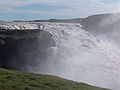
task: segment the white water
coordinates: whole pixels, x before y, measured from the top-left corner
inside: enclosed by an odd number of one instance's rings
[[[29,67],[28,67],[30,72],[40,73],[47,74],[55,75],[59,76],[73,80],[87,83],[92,85],[109,88],[115,90],[120,90],[120,50],[116,43],[113,41],[101,35],[97,39],[84,30],[82,29],[80,24],[76,24],[58,23],[43,23],[45,26],[45,30],[53,35],[52,37],[55,41],[57,45],[56,47],[52,47],[48,48],[47,53],[47,59],[43,61],[39,60],[39,56],[36,63],[39,63],[39,66]],[[36,25],[32,25],[35,27],[36,29]]]
[[[92,85],[109,88],[115,90],[120,90],[120,50],[117,46],[116,44],[111,41],[108,41],[108,39],[102,36],[98,40],[87,32],[84,30],[80,28],[82,27],[78,24],[73,24],[49,23],[45,23],[46,28],[45,29],[46,31],[51,33],[53,35],[52,38],[56,41],[57,47],[52,47],[48,49],[48,59],[44,61],[39,61],[40,65],[39,66],[30,68],[30,71],[37,73],[50,74],[59,76],[73,80],[87,83]]]

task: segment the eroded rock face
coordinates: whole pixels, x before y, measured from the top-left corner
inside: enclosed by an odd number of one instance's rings
[[[18,31],[19,30],[10,31],[0,32],[0,67],[11,69],[19,70],[23,71],[27,71],[27,67],[25,66],[32,66],[36,65],[36,59],[39,53],[39,59],[41,60],[45,60],[47,56],[46,52],[47,48],[51,47],[56,46],[55,42],[54,41],[51,37],[52,35],[49,33],[45,31],[41,31],[37,29],[35,31],[35,29],[33,30],[28,30],[24,31],[26,30]]]

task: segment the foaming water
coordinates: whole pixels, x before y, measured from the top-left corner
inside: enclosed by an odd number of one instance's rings
[[[29,43],[23,43],[23,48],[19,47],[21,51],[23,50],[21,54],[17,56],[13,55],[13,61],[10,60],[11,58],[8,61],[13,68],[14,64],[20,69],[23,68],[28,72],[29,71],[30,72],[55,75],[63,77],[69,79],[81,82],[84,82],[92,85],[104,87],[109,88],[115,90],[120,90],[120,58],[119,35],[119,29],[116,28],[115,30],[108,28],[111,30],[105,30],[107,29],[103,27],[104,25],[100,26],[104,29],[94,30],[98,33],[95,33],[91,31],[90,33],[82,29],[80,24],[64,23],[41,23],[45,25],[44,31],[42,31],[46,33],[41,33],[38,38],[40,39],[33,40],[33,42],[30,41]],[[19,29],[23,28],[30,29],[37,29],[37,25],[42,24],[40,23],[28,23],[30,24],[24,23],[19,23],[11,25],[11,23],[3,25],[1,27],[14,29],[16,28]],[[28,44],[32,47],[27,50],[32,49],[26,53],[23,49],[27,49],[28,45]],[[106,22],[103,24],[112,24],[110,23],[106,23]],[[91,35],[91,34],[95,35],[95,37]],[[110,20],[106,20],[104,21],[108,21]],[[18,61],[16,62],[16,60],[20,60]],[[19,64],[21,64],[20,66],[19,68]],[[13,62],[14,60],[16,63]],[[21,46],[22,42],[20,45]],[[24,66],[26,67],[21,67]]]
[[[49,74],[60,76],[66,78],[77,81],[84,82],[94,85],[109,88],[115,90],[119,90],[120,88],[120,50],[117,45],[113,42],[102,36],[98,40],[87,32],[85,30],[81,29],[80,25],[70,24],[54,24],[56,23],[50,24],[46,23],[47,28],[46,26],[45,30],[49,32],[53,35],[52,37],[56,42],[57,46],[55,47],[49,47],[47,51],[47,56],[46,60],[42,61],[38,60],[39,65],[34,67],[29,67],[29,70],[32,72],[38,73]]]

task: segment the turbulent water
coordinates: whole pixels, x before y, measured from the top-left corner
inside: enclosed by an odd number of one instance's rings
[[[109,88],[115,90],[119,90],[120,88],[120,50],[114,41],[107,39],[105,36],[99,35],[99,37],[94,37],[84,30],[82,29],[80,24],[70,24],[52,23],[45,23],[46,28],[45,29],[46,31],[51,33],[53,36],[52,38],[54,39],[57,45],[57,47],[52,47],[48,49],[48,56],[46,61],[40,61],[40,65],[36,67],[34,68],[36,69],[30,68],[34,73],[35,69],[37,73],[42,73],[55,75],[60,76],[77,81],[80,81],[88,83],[94,85]]]
[[[56,46],[52,47],[49,47],[47,50],[47,56],[45,60],[40,60],[38,55],[36,63],[40,65],[34,66],[27,66],[30,72],[38,73],[49,74],[60,76],[66,78],[77,81],[88,83],[92,85],[94,85],[109,88],[115,90],[119,90],[120,88],[120,50],[118,46],[114,40],[111,40],[109,39],[105,36],[101,34],[101,35],[95,37],[90,34],[86,31],[81,28],[82,26],[79,24],[56,23],[55,23],[43,23],[45,26],[44,30],[52,35],[53,40],[56,42]],[[36,28],[35,24],[34,27],[32,28]],[[36,42],[39,43],[39,42],[40,41]]]

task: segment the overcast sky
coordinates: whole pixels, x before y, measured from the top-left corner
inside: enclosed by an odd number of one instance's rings
[[[75,18],[86,17],[93,14],[110,13],[116,13],[120,12],[120,0],[0,0],[0,20],[30,20],[43,19],[60,18]]]

